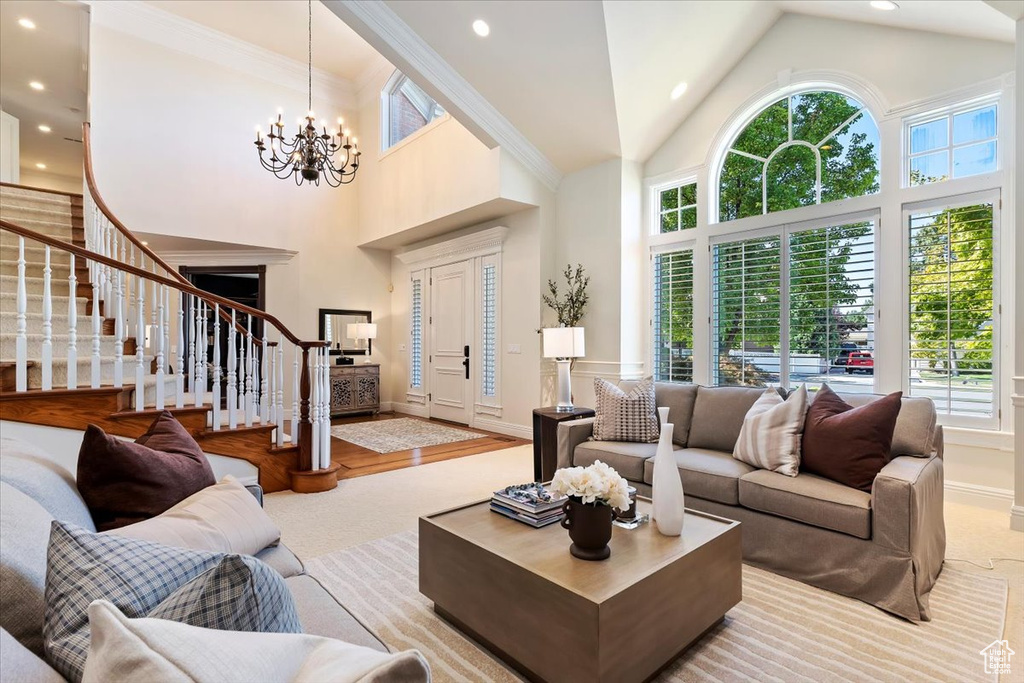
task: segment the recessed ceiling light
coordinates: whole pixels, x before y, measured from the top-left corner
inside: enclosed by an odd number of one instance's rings
[[[33,81],[28,84],[33,90],[41,91],[45,89],[45,86],[41,82]]]
[[[36,163],[35,166],[39,169],[44,170],[47,168],[46,164],[42,163]]]
[[[884,11],[890,11],[898,9],[899,5],[891,0],[873,0],[869,3],[872,8]]]
[[[688,86],[686,82],[681,82],[672,89],[670,96],[672,100],[676,100],[682,96],[686,91]]]
[[[478,19],[473,22],[472,27],[474,31],[477,35],[481,37],[485,37],[489,35],[490,31],[489,25],[485,21]]]
[[[31,19],[27,18],[21,18],[18,22],[20,26],[26,29],[35,29],[36,25]]]
[[[44,133],[50,133],[52,129],[49,125],[42,124],[38,126],[38,130]]]

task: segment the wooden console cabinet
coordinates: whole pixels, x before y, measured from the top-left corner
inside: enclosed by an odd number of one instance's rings
[[[358,363],[350,365],[330,365],[330,413],[332,417],[361,413],[377,413],[380,408],[380,387],[379,364],[365,364]]]

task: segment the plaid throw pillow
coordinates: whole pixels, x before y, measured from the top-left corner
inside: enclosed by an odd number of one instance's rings
[[[610,382],[597,378],[595,382],[596,404],[596,415],[593,427],[593,438],[597,440],[647,443],[656,442],[659,436],[659,428],[656,410],[654,381],[649,378],[638,383],[630,392],[626,393]]]
[[[264,587],[240,580],[235,563],[217,571],[226,558],[242,559],[237,556],[190,550],[106,534],[96,534],[71,524],[53,521],[48,549],[43,635],[46,658],[54,668],[71,681],[81,680],[90,640],[88,606],[97,599],[107,599],[129,618],[145,617],[168,601],[163,610],[167,618],[195,619],[205,625],[234,623],[230,618],[210,613],[201,607],[191,610],[183,608],[185,595],[199,595],[207,606],[242,614],[241,623],[265,623],[261,618],[253,618],[251,608],[225,600],[228,594],[242,599],[254,599],[253,594],[263,594],[261,604],[270,609],[283,600],[283,616],[279,622],[271,619],[266,623],[277,623],[297,633],[298,625],[294,602],[281,577],[271,570],[257,570],[261,582],[270,581],[269,593],[264,593]],[[246,585],[222,589],[210,582],[215,578]],[[253,563],[260,564],[255,558],[246,558]],[[175,593],[187,585],[192,588]]]

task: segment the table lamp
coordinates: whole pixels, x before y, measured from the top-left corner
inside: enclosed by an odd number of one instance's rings
[[[580,327],[543,328],[543,354],[545,358],[555,358],[558,366],[558,398],[557,411],[562,412],[569,412],[573,411],[570,373],[571,359],[585,356],[584,328]]]
[[[346,330],[347,336],[360,342],[375,339],[377,335],[377,325],[372,323],[348,323]],[[367,351],[364,363],[368,364],[372,362],[370,357],[373,350],[367,344]],[[363,348],[362,343],[360,343],[360,348]]]

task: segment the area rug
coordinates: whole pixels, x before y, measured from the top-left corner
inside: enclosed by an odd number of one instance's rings
[[[726,619],[667,669],[657,680],[661,682],[720,681],[774,681],[818,683],[825,681],[967,681],[996,680],[985,674],[980,651],[1002,635],[1008,588],[1005,579],[974,574],[946,567],[931,594],[932,621],[918,624],[903,621],[866,604],[743,565],[743,601],[727,614]],[[410,530],[307,561],[307,570],[394,649],[418,648],[430,662],[435,683],[472,681],[516,682],[521,678],[434,614],[431,603],[418,592],[417,533]]]
[[[406,418],[398,418],[331,426],[331,434],[335,437],[382,454],[415,449],[461,441],[483,438],[485,434],[459,429],[421,420]]]

